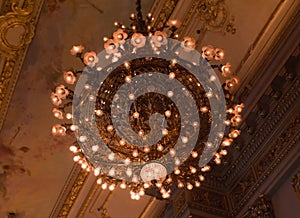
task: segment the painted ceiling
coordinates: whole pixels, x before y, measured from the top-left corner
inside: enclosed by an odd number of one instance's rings
[[[53,138],[50,132],[52,125],[57,122],[53,117],[51,111],[52,107],[49,98],[52,89],[62,82],[62,72],[72,66],[80,69],[82,65],[68,53],[73,44],[82,44],[89,50],[101,51],[103,47],[103,36],[110,36],[114,30],[113,23],[117,21],[128,24],[128,16],[136,8],[133,0],[46,0],[39,18],[34,38],[30,45],[16,85],[0,135],[0,217],[5,217],[9,212],[16,213],[20,218],[24,217],[35,218],[48,217],[56,208],[60,201],[63,190],[70,184],[66,184],[74,167],[71,154],[68,149],[68,145],[73,142],[73,138]],[[268,40],[277,29],[284,17],[294,7],[295,1],[266,0],[246,1],[239,1],[227,0],[220,16],[226,16],[226,23],[218,25],[208,22],[200,9],[201,4],[206,1],[164,1],[144,0],[143,4],[144,12],[152,11],[156,20],[162,20],[164,15],[180,19],[183,24],[180,30],[182,34],[189,35],[197,39],[198,45],[211,44],[217,47],[222,47],[227,53],[227,58],[238,72],[238,78],[248,81],[254,78],[253,67],[262,50],[268,46]],[[83,217],[103,217],[108,216],[112,218],[125,217],[137,217],[142,214],[150,204],[155,208],[162,208],[165,203],[155,203],[153,198],[149,196],[145,197],[138,203],[130,200],[128,194],[118,190],[113,194],[93,188],[94,178],[88,177],[83,193],[88,193],[94,190],[89,216]],[[171,14],[159,14],[168,2],[176,5]],[[97,209],[109,198],[106,208],[108,212],[102,211],[97,213]],[[69,217],[76,217],[76,211],[71,212]],[[80,200],[74,207],[82,207]],[[196,30],[201,30],[199,35]]]

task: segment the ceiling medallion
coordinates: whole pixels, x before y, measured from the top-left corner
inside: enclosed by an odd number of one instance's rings
[[[155,29],[152,25],[154,19],[150,13],[144,20],[141,11],[141,1],[137,0],[137,13],[129,15],[133,23],[128,27],[116,22],[117,29],[113,34],[111,39],[105,37],[104,50],[97,54],[92,51],[84,52],[84,47],[80,45],[71,48],[71,54],[79,58],[85,66],[83,70],[64,71],[64,80],[68,86],[60,85],[51,94],[50,100],[56,107],[51,110],[56,118],[65,122],[52,126],[52,135],[57,136],[73,135],[77,140],[69,148],[74,154],[74,161],[79,163],[85,171],[92,171],[97,178],[97,183],[104,189],[114,190],[118,186],[122,189],[129,187],[132,199],[138,200],[149,189],[155,189],[160,193],[162,198],[169,198],[172,190],[177,187],[190,190],[194,187],[199,187],[204,178],[205,172],[211,169],[209,162],[221,164],[221,157],[227,155],[227,148],[240,133],[237,127],[242,121],[240,114],[243,108],[243,104],[234,104],[232,89],[238,82],[231,71],[229,63],[221,64],[217,62],[224,60],[224,50],[205,45],[199,53],[196,49],[195,40],[186,36],[179,42],[176,32],[179,26],[179,20],[169,20],[163,29]],[[221,85],[218,77],[226,77],[225,82]]]

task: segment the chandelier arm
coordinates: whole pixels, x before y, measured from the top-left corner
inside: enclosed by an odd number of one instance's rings
[[[141,9],[142,9],[141,4],[141,0],[137,0],[136,3],[137,18],[138,21],[142,21],[143,19],[143,17]]]
[[[136,26],[137,32],[139,32],[143,34],[147,35],[147,29],[145,20],[143,18],[141,2],[141,0],[137,0],[136,3],[136,9],[137,13]]]

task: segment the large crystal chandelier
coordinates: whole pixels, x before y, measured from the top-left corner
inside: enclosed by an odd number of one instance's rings
[[[74,161],[80,164],[84,170],[93,172],[102,189],[114,190],[118,185],[122,189],[130,188],[131,198],[137,200],[150,189],[155,190],[164,198],[169,198],[172,190],[178,187],[190,190],[201,185],[206,171],[211,170],[211,164],[220,164],[222,156],[227,155],[227,148],[240,133],[238,126],[242,120],[240,115],[244,104],[235,104],[232,89],[238,82],[231,70],[230,63],[217,63],[224,60],[224,50],[207,45],[199,53],[196,49],[195,40],[186,36],[178,36],[177,31],[180,24],[178,20],[169,20],[163,29],[155,29],[152,23],[154,19],[150,13],[144,20],[141,11],[141,1],[137,0],[137,13],[129,15],[132,23],[129,28],[115,21],[116,30],[110,38],[104,38],[104,50],[98,54],[92,51],[85,52],[82,45],[73,46],[70,53],[80,59],[84,65],[84,70],[72,70],[62,73],[66,85],[58,85],[49,98],[56,107],[52,109],[54,117],[65,122],[52,126],[52,135],[57,136],[71,135],[77,139],[69,148],[74,154]],[[221,86],[219,79],[225,81]]]

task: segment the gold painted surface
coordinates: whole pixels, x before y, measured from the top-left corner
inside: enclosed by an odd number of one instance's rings
[[[35,33],[35,30],[44,0],[27,0],[18,2],[6,1],[1,5],[0,18],[0,62],[5,63],[1,65],[0,73],[0,130],[2,127],[3,123],[18,77],[28,47]]]

